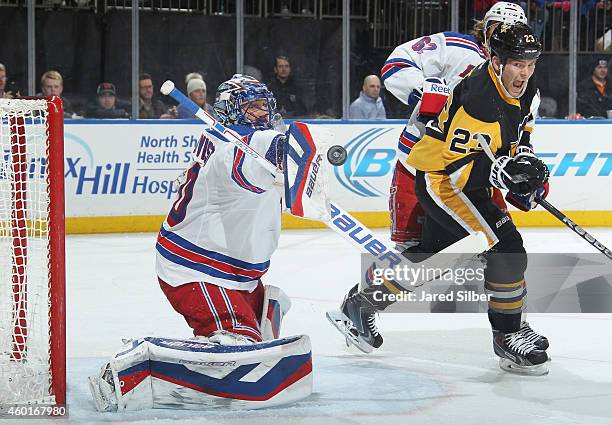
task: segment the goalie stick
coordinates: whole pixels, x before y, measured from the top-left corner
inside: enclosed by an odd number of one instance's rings
[[[607,257],[612,260],[612,252],[604,245],[596,239],[580,226],[575,223],[550,203],[544,199],[536,198],[535,201],[551,214],[558,219],[583,239],[586,241]],[[481,134],[477,134],[476,138],[486,154],[494,164],[496,160],[494,154],[484,138]],[[514,180],[503,169],[501,170],[509,179]]]

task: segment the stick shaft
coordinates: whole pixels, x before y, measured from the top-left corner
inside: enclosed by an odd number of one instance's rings
[[[612,260],[612,253],[609,249],[596,239],[580,226],[575,223],[564,214],[547,201],[543,199],[536,200],[537,203],[558,219],[583,239]]]
[[[536,202],[549,212],[582,238],[612,260],[612,252],[605,246],[596,239],[585,230],[570,219],[550,203],[543,199],[536,199]],[[478,135],[477,138],[480,144],[489,158],[493,161],[495,161],[492,151],[482,136]]]

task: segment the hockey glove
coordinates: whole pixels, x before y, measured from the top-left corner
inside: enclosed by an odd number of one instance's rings
[[[424,83],[420,109],[419,112],[419,118],[424,117],[428,117],[429,119],[437,117],[442,110],[450,93],[450,89],[442,79],[436,78],[427,78]]]
[[[287,139],[286,135],[277,135],[272,141],[268,150],[265,155],[265,159],[277,166],[280,169],[282,169],[286,148],[286,143]]]
[[[489,179],[492,185],[501,189],[509,190],[510,192],[521,195],[528,195],[535,191],[547,181],[549,176],[549,171],[546,165],[536,157],[531,155],[520,155],[513,158],[506,156],[499,157],[492,165]]]
[[[510,192],[507,193],[505,198],[507,202],[514,206],[520,210],[524,211],[528,211],[534,208],[538,205],[538,200],[545,199],[549,192],[549,182],[547,181],[535,191],[527,195],[521,195]]]
[[[408,106],[415,106],[421,100],[422,96],[422,89],[420,88],[414,88],[410,94],[409,94],[407,102],[408,102]]]

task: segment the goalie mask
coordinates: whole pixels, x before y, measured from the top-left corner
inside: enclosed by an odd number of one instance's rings
[[[275,113],[276,109],[276,101],[271,91],[265,85],[249,75],[236,74],[229,80],[223,83],[218,87],[215,100],[213,107],[219,121],[225,125],[243,125],[263,129],[271,128],[271,120]]]

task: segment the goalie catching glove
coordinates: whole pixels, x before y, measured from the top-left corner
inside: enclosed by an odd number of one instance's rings
[[[533,193],[547,181],[549,176],[549,171],[546,165],[535,156],[526,154],[521,154],[513,158],[508,156],[502,156],[496,159],[491,168],[489,181],[495,187],[507,190],[514,194],[523,195],[529,195]]]

